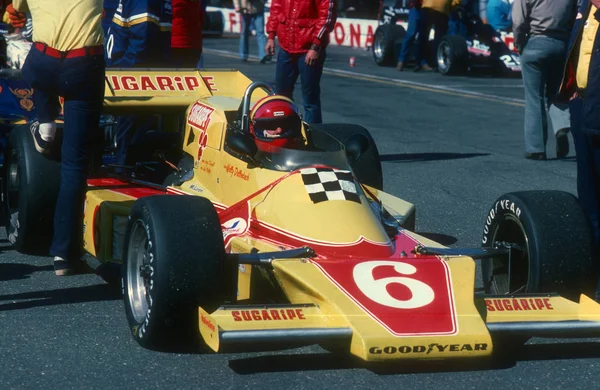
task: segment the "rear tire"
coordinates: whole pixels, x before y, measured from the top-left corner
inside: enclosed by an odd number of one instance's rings
[[[125,239],[124,259],[122,268],[123,290],[126,315],[134,339],[145,348],[168,347],[174,340],[199,341],[198,318],[198,306],[210,312],[224,301],[223,274],[225,252],[221,227],[218,216],[211,202],[202,197],[164,195],[147,197],[137,200],[130,212],[130,217]]]
[[[407,33],[402,26],[388,24],[386,25],[382,25],[377,28],[374,37],[372,51],[375,63],[380,66],[395,65],[395,61],[397,57],[396,52],[396,47],[398,40],[402,41]]]
[[[507,242],[519,245],[522,250],[514,250],[510,266],[507,258],[482,260],[482,274],[486,293],[506,295],[517,293],[558,293],[569,299],[578,300],[581,292],[593,298],[598,277],[598,268],[593,259],[593,250],[592,237],[586,218],[575,197],[569,193],[558,191],[528,191],[505,194],[496,201],[488,214],[485,224],[482,242],[484,247],[492,247],[498,242]]]
[[[53,220],[60,184],[60,163],[46,158],[35,149],[29,125],[21,125],[15,127],[10,133],[4,161],[5,167],[4,171],[5,175],[4,212],[6,216],[4,222],[10,242],[19,253],[47,255],[53,235]]]
[[[311,126],[316,128],[329,134],[345,145],[355,136],[364,136],[368,142],[368,146],[365,152],[361,154],[357,160],[351,163],[351,167],[359,182],[383,191],[383,177],[380,156],[375,141],[367,129],[359,125],[343,124],[316,124]]]
[[[466,72],[468,68],[468,50],[465,38],[459,35],[445,35],[441,40],[436,53],[437,65],[440,73],[444,75],[453,75],[462,74]]]

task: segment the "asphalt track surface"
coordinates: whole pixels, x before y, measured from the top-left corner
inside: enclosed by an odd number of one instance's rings
[[[418,388],[422,389],[553,388],[597,388],[600,377],[600,344],[595,340],[574,341],[534,340],[514,360],[404,363],[387,366],[372,366],[333,356],[316,346],[275,352],[216,354],[159,352],[142,349],[132,340],[127,326],[120,294],[93,274],[59,278],[53,275],[50,258],[19,255],[7,247],[4,239],[0,267],[0,389],[23,388],[79,389],[84,388],[311,388]],[[386,191],[417,204],[417,231],[452,246],[479,246],[485,214],[496,198],[506,192],[535,189],[575,190],[575,158],[534,162],[523,159],[522,89],[520,80],[477,76],[449,78],[436,74],[397,73],[394,68],[378,68],[371,61],[369,52],[331,47],[322,86],[324,121],[362,124],[372,132],[382,156]],[[236,58],[237,39],[205,40],[206,67],[238,68],[255,80],[273,81],[275,64],[260,65],[255,60],[243,65]],[[347,62],[352,55],[357,57],[356,67],[350,68]],[[551,158],[555,155],[552,137],[547,148]]]

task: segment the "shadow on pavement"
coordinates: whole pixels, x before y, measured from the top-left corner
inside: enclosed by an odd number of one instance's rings
[[[121,291],[118,287],[103,283],[103,284],[81,287],[77,287],[53,290],[47,290],[23,293],[0,295],[0,302],[5,301],[11,301],[8,303],[0,304],[0,312],[25,309],[36,307],[41,307],[65,304],[87,302],[117,300],[121,299]]]
[[[380,156],[381,162],[414,162],[431,161],[448,160],[472,158],[476,157],[489,156],[489,153],[437,153],[428,152],[424,153],[415,153],[393,154],[385,154]]]
[[[515,352],[513,356],[470,359],[436,360],[426,361],[409,360],[377,363],[365,362],[355,357],[327,353],[266,355],[262,356],[229,360],[229,367],[238,374],[243,375],[272,372],[354,369],[366,369],[378,375],[410,374],[425,373],[475,371],[498,369],[508,369],[514,367],[518,361],[534,361],[568,359],[600,358],[600,343],[594,342],[574,342],[572,343],[535,344],[527,345]]]
[[[229,360],[229,367],[238,374],[243,375],[271,372],[339,370],[344,369],[366,369],[378,375],[389,375],[423,373],[450,372],[471,371],[493,369],[505,369],[514,366],[515,362],[492,359],[466,359],[419,361],[411,360],[387,362],[365,362],[357,358],[350,356],[335,355],[328,353],[318,354],[298,354],[263,356],[258,357]]]
[[[447,246],[455,244],[458,240],[456,237],[451,236],[439,233],[419,232],[414,232],[417,234],[428,239],[436,242],[442,245]]]
[[[37,266],[26,264],[0,263],[0,281],[17,280],[30,278],[34,272],[47,271],[53,271],[54,269],[52,265],[42,266]],[[0,252],[1,254],[1,247]]]

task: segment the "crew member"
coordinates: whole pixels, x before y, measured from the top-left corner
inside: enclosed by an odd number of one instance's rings
[[[563,101],[570,101],[571,125],[577,160],[577,189],[579,201],[587,217],[592,231],[596,252],[596,260],[600,252],[600,116],[599,112],[600,106],[600,55],[599,18],[600,0],[583,0],[580,6],[576,21],[571,35],[570,48],[563,78],[558,97]]]
[[[449,19],[449,15],[452,8],[460,4],[460,0],[422,0],[420,32],[419,30],[419,49],[417,53],[417,67],[414,71],[429,71],[433,70],[429,63],[434,64],[440,40],[445,34],[448,28]],[[436,31],[432,42],[428,41],[432,27]]]
[[[322,119],[320,95],[320,81],[326,56],[326,48],[329,42],[329,33],[333,30],[337,18],[335,0],[272,0],[269,19],[267,23],[267,30],[268,38],[265,50],[268,55],[275,55],[275,49],[274,38],[278,36],[280,48],[277,61],[276,74],[276,89],[279,94],[292,98],[295,83],[300,75],[301,79],[305,119],[309,123],[321,123]]]
[[[64,121],[61,157],[62,161],[60,188],[55,212],[54,235],[50,253],[54,258],[55,273],[62,276],[71,273],[76,269],[76,262],[81,259],[83,207],[88,167],[93,145],[92,141],[97,136],[104,95],[104,63],[103,48],[104,38],[101,24],[103,5],[102,0],[62,0],[58,3],[44,0],[13,0],[13,8],[20,13],[30,12],[35,26],[33,33],[33,46],[22,69],[23,78],[35,89],[34,99],[39,121],[33,124],[31,128],[36,149],[46,154],[52,146],[55,134],[55,123],[60,107],[58,96],[64,97]]]
[[[172,66],[171,55],[171,38],[172,4],[171,0],[121,0],[115,13],[107,42],[106,55],[108,67],[128,68],[135,67],[155,68]],[[137,158],[127,153],[130,146],[138,141],[149,128],[153,120],[153,116],[143,115],[141,116],[122,116],[117,118],[116,133],[117,146],[115,163],[122,166],[130,164]]]
[[[204,17],[203,7],[200,0],[172,0],[172,30],[171,43],[173,63],[173,67],[186,68],[195,68],[199,66],[202,53],[202,29]]]

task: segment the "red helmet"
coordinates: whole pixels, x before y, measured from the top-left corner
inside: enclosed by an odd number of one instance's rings
[[[272,95],[259,100],[252,109],[250,113],[250,132],[254,135],[259,150],[270,152],[280,148],[297,148],[301,146],[303,142],[303,138],[301,130],[301,120],[296,107],[292,100],[286,97],[279,95]]]

